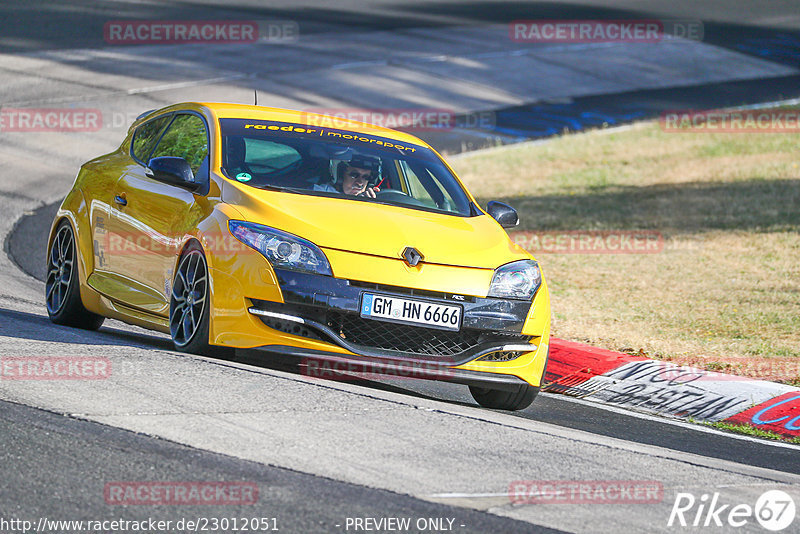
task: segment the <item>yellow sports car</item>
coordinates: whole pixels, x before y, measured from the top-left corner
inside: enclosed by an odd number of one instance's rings
[[[182,103],[140,115],[118,150],[84,163],[55,218],[48,243],[46,305],[52,322],[95,330],[108,317],[171,334],[176,350],[206,354],[237,348],[257,349],[329,364],[331,369],[357,370],[445,380],[468,385],[477,403],[490,408],[516,410],[527,407],[537,394],[547,362],[550,319],[548,290],[536,260],[510,240],[503,228],[518,224],[517,212],[505,204],[491,201],[483,211],[441,157],[423,141],[406,133],[357,122],[296,111],[233,104]]]

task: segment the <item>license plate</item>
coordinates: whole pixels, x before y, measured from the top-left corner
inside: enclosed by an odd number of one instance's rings
[[[462,307],[455,305],[449,305],[417,300],[407,299],[383,295],[365,293],[362,298],[361,317],[408,324],[418,325],[450,330],[459,330],[461,325]]]

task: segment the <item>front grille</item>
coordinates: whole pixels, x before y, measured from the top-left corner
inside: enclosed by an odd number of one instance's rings
[[[392,323],[362,318],[358,315],[335,312],[329,312],[327,324],[343,339],[353,344],[413,354],[444,357],[455,356],[485,342],[495,341],[510,342],[528,342],[531,336],[513,335],[495,335],[483,331],[466,329],[458,332]]]
[[[419,326],[406,325],[364,318],[357,313],[333,310],[304,304],[283,304],[251,299],[257,309],[295,316],[306,320],[305,324],[274,317],[258,316],[265,325],[280,331],[308,338],[348,344],[366,354],[371,350],[396,352],[398,356],[421,357],[425,359],[446,360],[461,359],[469,351],[483,346],[497,350],[497,345],[529,343],[532,337],[517,333],[465,328],[458,332]],[[510,352],[492,353],[486,356],[485,361],[507,361],[513,358]]]

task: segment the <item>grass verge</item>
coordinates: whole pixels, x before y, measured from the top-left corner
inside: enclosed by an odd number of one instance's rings
[[[772,431],[759,429],[747,424],[740,424],[721,422],[706,422],[700,424],[723,431],[746,435],[754,437],[779,441],[794,444],[800,444],[800,437],[788,437]]]

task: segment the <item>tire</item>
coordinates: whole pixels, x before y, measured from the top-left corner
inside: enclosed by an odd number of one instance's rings
[[[170,302],[169,324],[171,337],[176,351],[208,356],[225,357],[233,356],[233,349],[210,345],[209,340],[210,304],[209,290],[210,282],[206,258],[200,245],[196,242],[192,242],[186,247],[181,255],[173,280]]]
[[[68,221],[64,220],[58,226],[47,256],[47,271],[45,291],[45,302],[49,318],[55,324],[90,330],[97,330],[103,323],[105,318],[89,311],[84,307],[80,296],[79,277],[76,242],[72,226]]]
[[[470,392],[477,403],[485,408],[503,410],[516,411],[524,409],[531,405],[533,401],[538,394],[540,388],[532,386],[528,384],[522,384],[514,391],[484,388],[476,386],[469,386]]]

